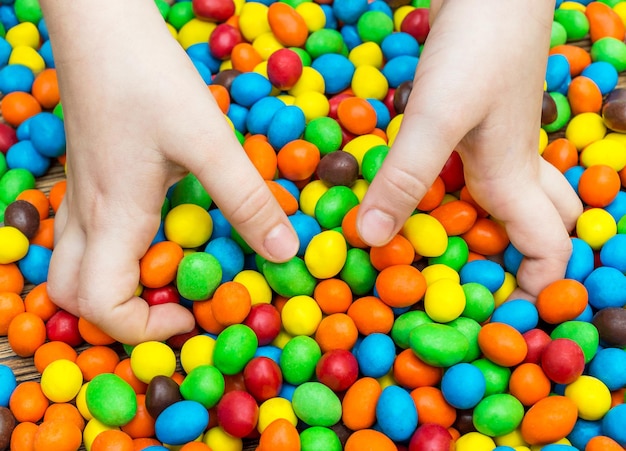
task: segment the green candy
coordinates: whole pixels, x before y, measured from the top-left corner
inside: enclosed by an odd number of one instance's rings
[[[501,394],[495,394],[484,397],[475,407],[473,411],[473,423],[479,433],[492,437],[501,436],[513,432],[520,424],[524,415],[524,408],[520,401],[510,394],[503,393]]]
[[[625,215],[621,217],[617,224],[617,233],[622,234],[626,234],[626,215]]]
[[[303,137],[307,141],[317,146],[322,156],[335,151],[340,148],[342,141],[342,134],[341,127],[337,121],[330,117],[325,116],[311,120],[306,126]]]
[[[464,239],[458,236],[448,237],[448,244],[443,254],[437,257],[433,257],[429,258],[429,264],[443,264],[453,269],[458,272],[467,262],[469,255],[469,248]]]
[[[449,367],[463,361],[469,349],[469,341],[460,331],[448,325],[436,323],[426,323],[415,328],[409,335],[409,343],[410,347],[421,360],[430,365],[438,367]]]
[[[311,56],[303,49],[299,47],[289,47],[289,49],[293,51],[300,57],[303,67],[306,67],[311,65],[312,61]]]
[[[96,376],[88,383],[85,395],[88,409],[95,419],[108,426],[117,427],[122,426],[130,422],[136,414],[137,410],[137,400],[136,395],[133,389],[125,380],[113,373],[103,373]]]
[[[301,451],[341,451],[343,448],[340,440],[336,433],[330,428],[319,426],[313,426],[315,427],[310,427],[301,432],[300,436],[301,446]]]
[[[224,394],[225,384],[224,376],[215,366],[209,365],[200,365],[191,370],[180,385],[180,392],[184,399],[198,402],[208,409],[216,405]]]
[[[599,334],[597,329],[592,323],[572,320],[564,322],[556,326],[550,335],[553,340],[559,338],[568,338],[576,342],[582,349],[585,359],[585,363],[589,363],[596,353],[599,345]]]
[[[511,370],[509,368],[498,365],[485,358],[481,358],[472,362],[470,362],[482,372],[486,382],[485,396],[507,392],[511,374]]]
[[[53,114],[62,120],[64,120],[64,114],[63,107],[61,103],[59,103],[54,107],[53,112]]]
[[[177,2],[172,4],[169,10],[167,18],[168,23],[173,26],[176,30],[180,30],[180,28],[188,22],[195,17],[192,6],[192,2]]]
[[[391,34],[394,28],[393,19],[383,12],[382,11],[370,10],[360,16],[357,23],[357,33],[363,42],[374,42],[380,45],[384,38]]]
[[[161,212],[160,217],[161,215],[161,220],[164,220],[168,212],[170,211],[171,207],[171,203],[169,199],[170,198],[165,197],[161,207]]]
[[[285,344],[279,358],[279,364],[285,381],[293,385],[298,385],[308,381],[312,378],[315,372],[315,368],[322,354],[318,343],[311,337],[302,335],[294,337]]]
[[[170,8],[170,5],[164,0],[155,0],[155,3],[163,19],[166,20],[168,16]]]
[[[298,295],[304,295],[311,296],[315,288],[317,281],[309,272],[303,259],[296,256],[286,262],[278,263],[267,261],[263,264],[263,273],[270,287],[278,294],[285,297],[292,297]]]
[[[387,145],[378,145],[371,148],[365,152],[361,165],[361,171],[364,179],[371,183],[382,165],[390,149]]]
[[[567,34],[567,40],[570,41],[580,40],[584,38],[588,35],[590,26],[589,21],[583,11],[572,9],[557,9],[554,13],[554,20],[562,25]]]
[[[6,158],[4,154],[0,152],[0,179],[2,178],[4,174],[8,171],[8,166],[6,160]]]
[[[594,42],[591,47],[590,52],[591,57],[594,62],[602,61],[607,62],[614,66],[617,71],[620,72],[626,70],[626,43],[618,39],[611,37],[604,37]]]
[[[339,274],[340,278],[349,285],[353,294],[360,296],[365,295],[373,289],[378,272],[373,266],[370,261],[368,252],[359,248],[353,248],[348,250],[345,264]]]
[[[312,59],[315,59],[324,54],[330,53],[343,54],[345,45],[343,38],[340,32],[336,30],[323,28],[315,31],[310,34],[305,43],[305,49]]]
[[[1,200],[0,201],[0,223],[4,222],[4,218],[6,209],[8,205]]]
[[[430,0],[412,0],[411,4],[416,8],[429,8],[431,3]]]
[[[492,314],[495,308],[495,300],[493,294],[482,284],[474,282],[470,282],[462,285],[463,290],[466,298],[466,304],[461,316],[473,319],[479,323],[486,321]]]
[[[23,168],[14,168],[6,171],[0,178],[0,201],[1,201],[8,205],[9,204],[16,200],[17,196],[25,190],[35,188],[36,180],[33,174]]]
[[[206,300],[210,298],[221,282],[222,274],[222,269],[220,263],[213,255],[203,252],[195,252],[190,254],[185,255],[179,264],[176,280],[177,287],[181,296],[192,301]]]
[[[341,225],[344,217],[350,210],[359,204],[359,200],[357,196],[348,186],[338,185],[330,188],[321,196],[315,206],[314,213],[315,217],[323,228],[328,229],[332,229]]]
[[[231,227],[231,237],[241,248],[246,255],[254,253],[254,251],[250,245],[243,239],[237,230],[233,227],[232,229]]]
[[[174,186],[171,197],[171,209],[182,204],[194,204],[208,210],[212,203],[211,197],[194,174],[189,173]]]
[[[465,362],[471,362],[478,358],[482,353],[478,344],[478,335],[481,329],[481,327],[479,323],[472,319],[464,317],[459,317],[446,324],[463,334],[468,341],[469,347],[465,357],[462,361]]]
[[[15,14],[19,22],[30,22],[37,25],[42,18],[43,14],[38,0],[15,0],[14,4],[14,8]]]
[[[0,37],[5,38],[6,34],[6,29],[4,25],[0,23]]]
[[[567,40],[567,32],[564,26],[560,23],[556,21],[553,21],[551,31],[550,44],[550,48],[560,45],[566,44]]]
[[[319,382],[305,382],[297,387],[294,391],[292,399],[292,403],[294,411],[297,417],[309,426],[316,426],[329,427],[335,425],[341,418],[342,411],[341,402],[336,394],[327,386]]]
[[[548,133],[556,132],[562,129],[569,121],[571,117],[571,108],[568,100],[566,96],[558,92],[550,92],[549,94],[553,99],[556,105],[557,111],[557,117],[554,122],[542,126],[544,130]]]
[[[234,324],[224,329],[217,337],[213,353],[214,366],[223,374],[228,375],[233,375],[242,371],[247,363],[253,358],[258,347],[258,340],[256,335],[251,328],[243,324]]]
[[[431,318],[423,311],[419,310],[411,310],[404,313],[397,317],[393,324],[391,331],[391,337],[398,348],[409,349],[409,337],[412,330],[416,327],[423,324],[433,322]]]

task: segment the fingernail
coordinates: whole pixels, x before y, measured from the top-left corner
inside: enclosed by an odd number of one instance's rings
[[[271,260],[279,262],[287,261],[296,255],[299,245],[297,238],[294,234],[291,229],[284,224],[279,224],[271,230],[265,239],[264,246]]]
[[[377,209],[370,209],[362,216],[360,231],[361,237],[364,241],[373,246],[383,245],[391,239],[395,229],[395,221],[393,217]]]

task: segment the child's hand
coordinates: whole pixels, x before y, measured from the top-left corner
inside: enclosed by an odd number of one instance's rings
[[[432,3],[431,13],[437,13],[421,57],[401,129],[384,165],[371,185],[360,209],[359,229],[364,240],[373,245],[381,245],[399,230],[439,173],[453,149],[458,149],[464,164],[466,184],[475,200],[495,217],[503,222],[513,245],[526,256],[517,274],[520,287],[533,297],[550,282],[563,277],[571,252],[569,234],[582,210],[579,199],[561,174],[538,155],[538,145],[543,87],[554,3],[543,1],[458,0]]]
[[[50,28],[60,82],[68,141],[67,164],[67,195],[56,217],[56,244],[49,272],[49,293],[59,306],[96,324],[119,341],[130,344],[148,340],[163,340],[173,335],[191,330],[194,325],[193,315],[181,305],[168,304],[151,307],[134,295],[139,283],[139,260],[147,250],[159,227],[161,208],[167,189],[189,171],[196,175],[232,224],[258,253],[273,261],[284,261],[295,255],[298,247],[297,238],[288,220],[241,148],[206,86],[181,47],[170,35],[152,0],[133,1],[113,0],[93,6],[90,0],[66,2],[51,0],[43,4]]]

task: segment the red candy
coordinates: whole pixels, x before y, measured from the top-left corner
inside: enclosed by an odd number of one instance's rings
[[[163,287],[157,288],[145,288],[142,293],[142,298],[151,306],[168,303],[179,303],[180,299],[179,293],[175,286],[170,284]]]
[[[238,29],[226,23],[224,23],[217,26],[213,31],[209,39],[209,48],[212,55],[216,58],[223,60],[229,58],[234,47],[243,41],[243,37]]]
[[[260,346],[264,346],[270,344],[275,337],[280,333],[282,323],[280,314],[276,308],[271,304],[256,304],[252,306],[250,311],[243,324],[251,328],[256,334]]]
[[[243,377],[246,390],[260,403],[268,399],[278,396],[281,390],[283,381],[282,372],[278,364],[273,360],[267,357],[261,356],[252,359],[245,367],[243,373]]]
[[[77,347],[83,343],[83,339],[79,332],[78,319],[79,318],[64,310],[58,310],[46,323],[46,332],[47,336],[50,341],[61,341],[66,343],[73,347]]]
[[[192,0],[192,4],[193,12],[200,18],[211,21],[217,22],[221,22],[225,21],[235,14],[235,4],[233,0]]]
[[[235,437],[243,438],[252,433],[256,428],[258,417],[258,407],[256,401],[249,393],[239,390],[235,390],[224,394],[217,406],[217,418],[220,425],[227,433]]]
[[[406,16],[402,22],[401,27],[401,31],[409,34],[415,38],[420,44],[424,43],[430,30],[429,21],[429,8],[416,8],[408,14]]]
[[[568,384],[574,382],[583,372],[585,365],[585,358],[582,350],[578,344],[572,340],[564,338],[559,338],[550,342],[545,348],[541,357],[541,365],[547,377],[551,380],[559,384]]]
[[[418,427],[412,436],[409,443],[408,451],[449,451],[453,449],[453,439],[449,431],[441,425],[433,423],[425,423]]]
[[[323,354],[316,366],[316,375],[318,380],[336,392],[344,391],[348,388],[358,379],[359,369],[358,363],[352,352],[341,349],[334,349]]]
[[[276,51],[268,58],[267,65],[267,75],[272,85],[281,90],[287,90],[293,87],[299,79],[302,73],[303,69],[302,61],[295,51],[285,48]]]

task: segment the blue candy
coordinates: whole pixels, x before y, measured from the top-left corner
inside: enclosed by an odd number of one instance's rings
[[[296,106],[286,106],[275,113],[268,129],[267,136],[269,142],[275,149],[279,150],[288,143],[301,137],[306,127],[306,119],[302,110]]]
[[[626,235],[622,234],[616,234],[604,243],[600,251],[600,260],[604,266],[615,268],[622,273],[626,273]]]
[[[517,250],[512,243],[509,243],[503,254],[503,263],[505,270],[512,274],[516,275],[520,265],[524,257],[522,253]]]
[[[340,31],[343,38],[344,42],[349,50],[351,50],[362,43],[362,40],[358,33],[356,26],[351,24],[343,26]]]
[[[537,327],[539,319],[538,311],[534,304],[529,301],[522,299],[516,299],[504,303],[497,307],[494,311],[491,318],[491,322],[496,322],[508,324],[517,330],[521,333],[524,333]]]
[[[220,66],[222,61],[214,57],[210,52],[208,43],[203,42],[194,44],[188,47],[186,51],[189,57],[193,60],[202,62],[212,73],[216,73],[220,70]]]
[[[384,388],[378,400],[376,407],[376,417],[380,430],[387,436],[394,441],[401,442],[409,439],[417,427],[418,419],[418,414],[413,400],[408,391],[398,386],[391,385]]]
[[[0,407],[8,407],[10,398],[17,385],[16,377],[10,367],[2,364],[0,364]]]
[[[368,9],[368,0],[351,0],[349,1],[339,1],[333,2],[332,8],[335,18],[345,24],[355,24],[364,12],[365,13]]]
[[[547,85],[547,92],[559,91],[571,76],[570,73],[570,66],[566,57],[560,54],[553,54],[548,57],[545,80]]]
[[[571,238],[573,248],[572,253],[568,262],[565,278],[577,280],[583,284],[584,281],[594,269],[594,254],[592,248],[586,242],[579,238]]]
[[[26,255],[22,259],[18,261],[18,266],[22,274],[26,280],[34,285],[38,285],[47,281],[49,265],[52,254],[52,250],[39,245],[31,244]]]
[[[383,102],[377,99],[372,99],[368,98],[367,100],[374,109],[376,113],[377,118],[376,127],[382,130],[386,129],[391,119],[390,111]]]
[[[505,271],[497,262],[485,259],[483,260],[474,260],[467,263],[462,267],[459,273],[461,282],[463,284],[473,282],[480,283],[490,290],[492,293],[498,290],[504,282],[505,278]]]
[[[395,357],[395,345],[392,339],[387,335],[380,333],[373,333],[363,338],[359,345],[355,355],[359,364],[362,375],[376,378],[381,377],[388,373],[392,368]]]
[[[35,77],[31,69],[26,66],[18,64],[12,64],[5,67],[0,70],[0,90],[4,95],[12,92],[25,92],[30,93]]]
[[[277,183],[287,190],[295,199],[299,201],[300,195],[300,191],[297,186],[293,181],[287,179],[281,178],[275,179],[276,184]]]
[[[612,215],[617,223],[623,216],[626,216],[626,191],[619,191],[616,196],[610,204],[604,207],[605,211]]]
[[[311,67],[321,74],[325,83],[325,92],[330,95],[339,93],[349,87],[355,70],[354,64],[346,57],[342,55],[333,53],[327,53],[318,57],[312,62]]]
[[[617,86],[618,80],[618,73],[613,65],[605,61],[597,61],[591,63],[583,69],[581,75],[591,79],[598,87],[602,95],[606,95],[612,91]]]
[[[210,238],[215,239],[221,237],[231,237],[232,226],[225,217],[222,211],[216,208],[209,210],[209,215],[211,216],[213,225],[213,231]]]
[[[237,130],[243,134],[247,133],[247,124],[246,126],[247,118],[248,113],[249,115],[249,111],[247,108],[236,103],[231,103],[228,110],[227,115],[233,124],[236,130]]]
[[[610,409],[605,415],[601,421],[603,434],[611,438],[617,442],[622,446],[626,446],[626,404],[618,404]]]
[[[222,268],[222,276],[221,283],[228,281],[232,281],[237,274],[243,270],[244,266],[244,253],[240,246],[232,239],[228,237],[219,237],[209,241],[204,250],[206,252],[214,256],[219,262]]]
[[[50,158],[56,158],[65,154],[66,146],[66,138],[63,120],[53,114],[48,112],[41,112],[30,118],[29,124],[29,130],[30,138],[36,150],[41,154]]]
[[[418,62],[417,56],[401,55],[388,60],[382,70],[383,75],[386,77],[390,87],[397,88],[402,83],[406,81],[412,81],[414,77]]]
[[[601,381],[612,391],[620,388],[626,386],[626,371],[623,370],[626,368],[626,351],[619,348],[606,348],[598,351],[589,364],[588,371],[590,375],[595,377]]]
[[[602,435],[601,425],[601,421],[591,421],[578,418],[573,429],[567,437],[573,446],[580,450],[584,450],[589,440],[598,435]]]
[[[584,283],[589,295],[589,304],[596,309],[601,309],[609,307],[624,307],[626,304],[626,276],[618,270],[611,267],[605,266],[594,269],[590,275],[585,279]]]
[[[285,107],[285,103],[276,97],[268,96],[256,102],[250,109],[246,119],[246,125],[248,130],[252,135],[259,134],[265,135],[276,112]]]
[[[288,217],[292,225],[295,230],[299,240],[299,249],[297,253],[298,256],[304,256],[305,251],[312,238],[321,233],[322,229],[316,219],[303,213],[300,212]]]
[[[230,90],[231,98],[234,102],[242,106],[249,107],[266,96],[270,95],[272,88],[271,82],[264,76],[256,72],[248,72],[240,74],[233,79]]]
[[[37,151],[31,141],[27,140],[23,140],[16,143],[10,147],[6,155],[6,160],[8,167],[12,169],[19,168],[25,169],[32,173],[36,177],[40,177],[46,174],[51,164],[51,160]]]
[[[564,175],[566,179],[574,190],[574,191],[578,192],[578,186],[580,178],[585,169],[584,167],[578,165],[572,167],[565,171]]]
[[[192,57],[191,60],[194,66],[201,77],[205,84],[209,85],[212,81],[212,74],[210,69],[206,65],[203,61],[197,60]]]
[[[38,51],[44,61],[45,66],[48,68],[55,68],[55,64],[54,59],[51,43],[49,39],[43,42]]]
[[[208,425],[209,417],[208,411],[203,405],[198,402],[189,400],[182,400],[174,403],[164,409],[156,419],[155,424],[155,432],[158,440],[169,445],[181,445],[194,440],[199,437]]]
[[[477,405],[484,395],[486,390],[486,381],[484,376],[480,369],[469,363],[460,363],[450,367],[443,375],[441,383],[441,390],[444,397],[449,404],[458,409],[469,409]]]
[[[405,32],[395,32],[386,36],[381,43],[381,48],[384,57],[387,61],[399,56],[404,56],[402,55],[418,57],[419,53],[419,45],[416,39],[411,35]]]

